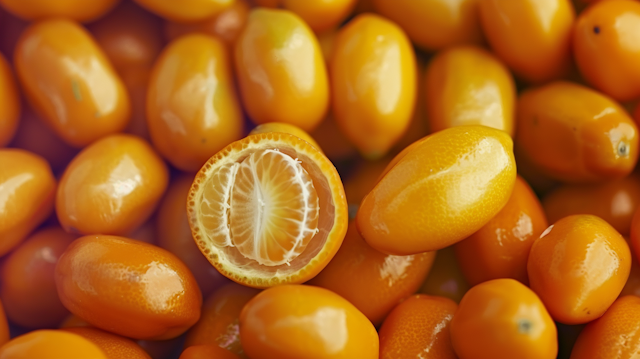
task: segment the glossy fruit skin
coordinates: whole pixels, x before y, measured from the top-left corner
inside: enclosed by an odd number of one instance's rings
[[[624,177],[632,171],[638,159],[638,128],[623,108],[608,97],[586,87],[568,82],[558,81],[523,93],[518,100],[517,111],[516,155],[524,157],[542,173],[554,179],[569,183],[594,182]]]
[[[414,143],[394,158],[375,187],[363,200],[357,214],[358,230],[370,246],[384,253],[406,255],[441,249],[462,240],[481,228],[506,204],[514,186],[516,171],[511,138],[502,131],[482,126],[458,126],[435,133]],[[457,188],[466,188],[463,195]]]
[[[152,245],[122,237],[99,235],[80,237],[71,244],[58,261],[55,274],[58,293],[63,304],[72,312],[96,327],[130,338],[162,340],[177,337],[198,321],[202,300],[201,293],[194,278],[187,268],[177,257],[161,248]],[[121,300],[124,295],[128,300]]]
[[[39,20],[49,18],[67,18],[73,20],[84,22],[94,20],[105,14],[115,6],[121,0],[95,0],[88,2],[81,0],[59,0],[55,1],[41,0],[1,0],[0,4],[2,7],[16,16],[26,20]]]
[[[624,178],[599,184],[564,185],[545,195],[541,201],[550,223],[554,223],[564,217],[575,214],[590,214],[598,216],[606,221],[624,236],[628,236],[634,213],[640,204],[640,175],[634,173]]]
[[[348,300],[370,320],[374,325],[378,326],[390,311],[407,297],[416,292],[428,274],[435,257],[435,252],[428,252],[405,256],[397,256],[380,253],[368,245],[360,235],[357,230],[355,222],[351,222],[344,240],[337,254],[322,272],[307,283],[328,289]]]
[[[460,303],[450,325],[452,343],[455,351],[460,359],[483,358],[506,359],[510,358],[535,359],[555,359],[558,351],[557,332],[555,324],[538,296],[526,286],[513,279],[495,279],[477,285],[469,290]]]
[[[291,0],[282,0],[282,7],[295,13],[303,19],[314,32],[319,33],[326,31],[339,26],[341,22],[347,18],[352,12],[358,0],[309,0],[305,1]]]
[[[190,34],[176,40],[165,49],[154,66],[149,84],[147,99],[147,122],[153,144],[168,161],[181,170],[193,172],[198,170],[211,156],[230,143],[241,138],[243,130],[242,113],[237,99],[228,61],[227,49],[221,41],[203,34]]]
[[[203,20],[216,15],[230,6],[236,1],[232,0],[184,0],[177,2],[170,0],[133,0],[148,10],[166,19],[177,22],[195,22]]]
[[[573,348],[570,359],[629,359],[635,357],[640,350],[640,344],[637,339],[637,334],[639,329],[640,317],[640,298],[636,296],[631,295],[618,298],[605,313],[603,316],[588,324],[581,332]]]
[[[466,239],[455,245],[456,256],[468,282],[473,285],[493,279],[506,278],[515,279],[526,285],[528,284],[527,267],[527,260],[531,246],[543,231],[548,227],[548,223],[539,200],[526,182],[519,175],[516,180],[512,194],[507,203],[498,214],[479,230]]]
[[[454,246],[451,246],[437,251],[435,259],[431,270],[429,274],[419,290],[419,293],[448,298],[459,304],[463,296],[471,288],[463,274],[454,251]]]
[[[431,132],[439,131],[453,126],[478,124],[506,131],[513,138],[515,131],[515,113],[516,91],[513,79],[508,69],[493,55],[479,47],[471,46],[457,46],[441,52],[433,58],[429,65],[425,78],[427,118]]]
[[[258,8],[251,11],[246,25],[235,44],[235,68],[244,106],[251,119],[258,124],[270,122],[283,122],[295,125],[306,131],[312,131],[325,116],[329,105],[329,86],[326,68],[317,39],[309,27],[294,13],[284,10]]]
[[[239,359],[239,357],[231,352],[227,350],[214,345],[197,345],[185,349],[180,356],[179,359],[212,359],[210,358],[219,359]]]
[[[228,281],[214,268],[200,251],[194,241],[190,229],[185,205],[193,178],[189,176],[182,176],[173,180],[159,206],[156,216],[154,226],[157,238],[157,245],[176,255],[188,267],[195,278],[204,297],[206,297]]]
[[[0,359],[31,359],[35,358],[44,359],[56,359],[60,358],[73,359],[110,359],[97,345],[79,335],[61,330],[36,330],[20,336],[13,339],[0,348]]]
[[[45,122],[66,142],[75,147],[83,147],[104,136],[120,131],[126,127],[130,114],[130,103],[126,89],[103,52],[84,28],[76,23],[65,19],[52,19],[38,22],[28,28],[19,39],[14,57],[15,67],[25,95],[30,104]],[[91,70],[83,70],[87,65],[91,63]]]
[[[410,0],[389,1],[383,0],[372,0],[373,4],[377,12],[400,25],[415,45],[425,50],[432,51],[441,50],[448,47],[463,44],[478,44],[482,42],[483,38],[478,11],[480,0],[472,0],[453,1],[445,0],[424,0],[420,1]]]
[[[249,357],[265,359],[287,359],[316,357],[329,359],[338,358],[359,358],[363,359],[378,358],[379,340],[374,327],[366,317],[347,301],[338,295],[326,289],[303,285],[282,285],[265,289],[246,304],[240,315],[240,334],[244,349]]]
[[[187,334],[184,348],[197,345],[216,345],[228,350],[236,354],[244,357],[244,350],[240,342],[239,327],[239,319],[241,311],[247,302],[260,292],[259,290],[247,287],[234,283],[230,283],[221,288],[207,298],[202,308],[202,313],[199,321],[191,328]]]
[[[375,159],[384,155],[400,138],[408,128],[413,111],[417,92],[417,72],[415,56],[409,40],[399,26],[377,15],[363,14],[356,17],[340,30],[335,41],[330,67],[332,98],[332,110],[339,127],[347,137],[366,158]]]
[[[20,119],[21,106],[19,94],[15,79],[10,66],[4,56],[0,54],[0,97],[2,100],[0,108],[0,148],[5,146],[10,142],[17,130]]]
[[[130,339],[119,336],[99,329],[91,328],[66,328],[65,331],[78,335],[90,341],[96,345],[106,354],[109,359],[151,359],[151,357],[138,345]]]
[[[58,298],[54,275],[56,263],[69,244],[78,237],[67,233],[61,228],[56,226],[40,230],[32,235],[7,256],[0,272],[0,293],[8,318],[14,323],[27,328],[35,328],[56,327],[69,313]]]
[[[169,21],[165,22],[164,31],[165,37],[168,41],[172,41],[181,36],[192,33],[202,33],[214,36],[219,39],[232,48],[245,25],[251,8],[247,0],[236,0],[233,4],[221,12],[212,17],[196,23],[178,23]]]
[[[570,45],[573,26],[575,19],[575,13],[570,0],[527,0],[523,1],[501,0],[487,0],[479,2],[480,17],[484,33],[495,54],[519,77],[530,83],[542,83],[559,78],[567,73],[571,62],[571,52]]]
[[[637,44],[637,34],[640,28],[640,5],[637,1],[623,0],[603,1],[591,6],[580,15],[577,21],[574,32],[573,50],[577,65],[585,79],[595,88],[619,101],[627,101],[640,98],[640,70],[637,65],[640,60],[640,49]]]
[[[558,221],[547,229],[532,246],[527,265],[530,287],[538,294],[555,321],[565,324],[583,324],[600,317],[615,300],[625,285],[630,272],[631,262],[631,253],[627,244],[621,235],[602,219],[592,215],[572,215]]]
[[[0,256],[7,253],[16,246],[34,229],[52,213],[57,183],[48,163],[41,157],[20,149],[0,149],[0,193],[3,200],[0,206],[0,247]]]
[[[71,160],[77,154],[78,150],[70,146],[59,137],[27,106],[23,109],[20,124],[11,143],[11,146],[25,150],[41,157],[49,163],[54,173],[61,173]]]
[[[166,165],[146,141],[131,135],[118,134],[103,138],[82,150],[67,167],[60,181],[56,199],[56,213],[61,224],[68,232],[84,234],[99,233],[121,235],[129,234],[148,219],[155,209],[168,185],[168,170]]]
[[[379,332],[380,338],[380,359],[408,359],[421,357],[431,359],[457,359],[452,346],[450,336],[450,323],[457,309],[457,304],[448,298],[423,295],[414,295],[405,300],[393,309],[382,325]]]

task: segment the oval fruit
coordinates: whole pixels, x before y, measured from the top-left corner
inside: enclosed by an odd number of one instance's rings
[[[592,215],[571,215],[560,220],[548,228],[533,245],[530,252],[527,265],[530,286],[540,297],[554,320],[566,324],[583,324],[600,317],[618,297],[628,278],[631,266],[631,252],[623,237],[602,219]]]
[[[244,106],[251,119],[258,124],[270,122],[283,122],[295,125],[306,131],[312,131],[325,116],[329,105],[329,86],[325,65],[317,39],[309,27],[296,15],[289,11],[273,9],[258,8],[251,11],[246,26],[235,44],[235,68]]]
[[[52,213],[57,183],[48,163],[41,157],[20,149],[0,149],[0,196],[0,252],[0,256],[6,254],[21,242],[28,234],[45,220]]]
[[[477,285],[469,290],[460,303],[451,323],[451,337],[454,349],[460,359],[487,358],[555,359],[558,352],[557,330],[555,324],[538,296],[528,287],[513,279],[495,279]]]
[[[129,338],[162,340],[177,337],[198,321],[200,314],[202,300],[200,291],[194,278],[185,265],[172,254],[156,246],[122,237],[99,235],[81,237],[73,242],[59,260],[54,273],[59,296],[63,304],[72,312],[94,326]]]
[[[517,112],[516,155],[526,160],[539,171],[551,178],[565,182],[589,182],[609,180],[626,176],[633,170],[638,158],[638,128],[626,111],[611,99],[589,88],[573,83],[558,81],[522,93],[517,104]]]
[[[356,218],[359,231],[368,244],[381,252],[398,255],[406,255],[441,249],[462,240],[478,230],[497,214],[507,202],[512,191],[516,177],[516,169],[512,150],[513,142],[505,132],[482,126],[458,126],[432,134],[412,144],[394,158],[372,191],[363,199]]]
[[[479,6],[481,22],[484,33],[492,49],[517,76],[529,82],[536,83],[544,83],[564,76],[569,70],[571,63],[571,41],[572,31],[575,19],[575,12],[570,0],[484,0],[479,2]]]
[[[368,319],[346,300],[331,291],[321,288],[303,285],[282,285],[267,289],[256,296],[246,304],[240,316],[240,333],[242,345],[249,357],[291,359],[297,358],[318,357],[330,359],[348,359],[357,358],[361,359],[378,358],[379,339],[374,327]]]
[[[618,0],[614,1],[601,1],[591,6],[580,15],[575,26],[573,46],[574,56],[581,73],[587,81],[597,89],[619,101],[628,101],[638,99],[640,95],[640,70],[637,65],[640,61],[640,48],[637,41],[640,28],[640,2],[628,0]]]
[[[57,359],[61,358],[70,359],[110,359],[98,346],[89,340],[79,335],[61,330],[36,330],[17,337],[0,347],[0,359]]]
[[[404,33],[396,24],[379,16],[371,14],[364,14],[356,17],[340,30],[335,41],[330,66],[332,97],[332,110],[337,123],[346,136],[365,157],[374,159],[383,156],[402,136],[410,124],[417,92],[417,72],[415,56],[409,40]]]
[[[26,98],[38,114],[61,138],[74,147],[83,147],[104,136],[124,130],[129,120],[130,112],[130,102],[126,89],[105,55],[88,32],[81,26],[73,21],[62,19],[51,19],[35,23],[25,30],[18,41],[14,57],[16,70]]]
[[[56,211],[61,225],[69,232],[84,234],[98,233],[124,235],[132,232],[146,221],[155,209],[168,185],[168,170],[166,165],[146,141],[131,135],[118,134],[103,138],[82,150],[67,167],[61,179],[56,199]]]
[[[147,122],[152,141],[157,150],[176,167],[185,171],[196,171],[214,154],[230,143],[241,138],[243,130],[242,111],[237,101],[226,48],[222,42],[212,37],[200,34],[191,34],[177,39],[166,47],[154,66],[149,84],[146,104],[147,114]]]
[[[11,68],[4,56],[0,54],[0,97],[2,100],[0,108],[0,147],[4,147],[11,141],[17,130],[20,120],[21,105],[18,88]]]
[[[452,47],[439,53],[431,61],[427,69],[425,79],[427,117],[431,133],[451,127],[462,125],[483,125],[502,130],[513,137],[515,132],[515,113],[516,91],[513,79],[508,69],[496,58],[490,53],[478,47],[468,46]]]

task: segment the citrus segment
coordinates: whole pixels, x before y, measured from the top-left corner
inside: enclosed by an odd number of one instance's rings
[[[211,158],[197,175],[191,188],[187,205],[192,233],[199,248],[212,264],[224,275],[241,284],[260,288],[285,283],[301,283],[312,278],[321,271],[336,253],[346,232],[348,218],[346,201],[342,184],[335,168],[320,150],[295,136],[285,133],[270,132],[252,135],[231,144]]]

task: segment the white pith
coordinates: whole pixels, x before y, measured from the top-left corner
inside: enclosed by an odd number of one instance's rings
[[[313,183],[299,161],[275,149],[267,149],[254,152],[238,162],[222,166],[210,175],[216,178],[220,185],[211,187],[222,200],[215,203],[202,196],[200,206],[209,209],[201,212],[203,217],[217,223],[214,229],[203,228],[216,247],[234,247],[245,257],[265,266],[276,266],[289,263],[301,254],[306,245],[305,238],[311,237],[318,232],[317,226],[310,227],[306,222],[315,215],[317,221],[319,206]],[[298,188],[302,204],[297,212],[300,219],[290,218],[274,218],[274,214],[282,205],[278,200],[278,196],[283,186]],[[266,245],[280,245],[279,237],[273,235],[274,220],[284,220],[295,226],[295,230],[287,232],[286,240],[291,240],[291,249],[280,247],[284,254],[282,259],[274,260],[265,257],[261,250]],[[285,162],[285,169],[278,172],[287,172],[288,182],[277,182],[269,176],[258,177],[259,170],[269,172],[273,166],[264,168],[264,156],[276,157],[280,164]],[[249,182],[250,188],[236,186],[238,176],[247,176],[251,177]],[[240,236],[250,236],[254,239],[249,243],[239,243],[233,239]],[[314,191],[315,198],[310,194]],[[264,243],[270,239],[269,243]]]

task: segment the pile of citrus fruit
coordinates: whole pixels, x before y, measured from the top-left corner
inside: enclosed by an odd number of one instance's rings
[[[631,359],[640,357],[640,133],[640,0],[0,0],[0,359],[414,359]]]

